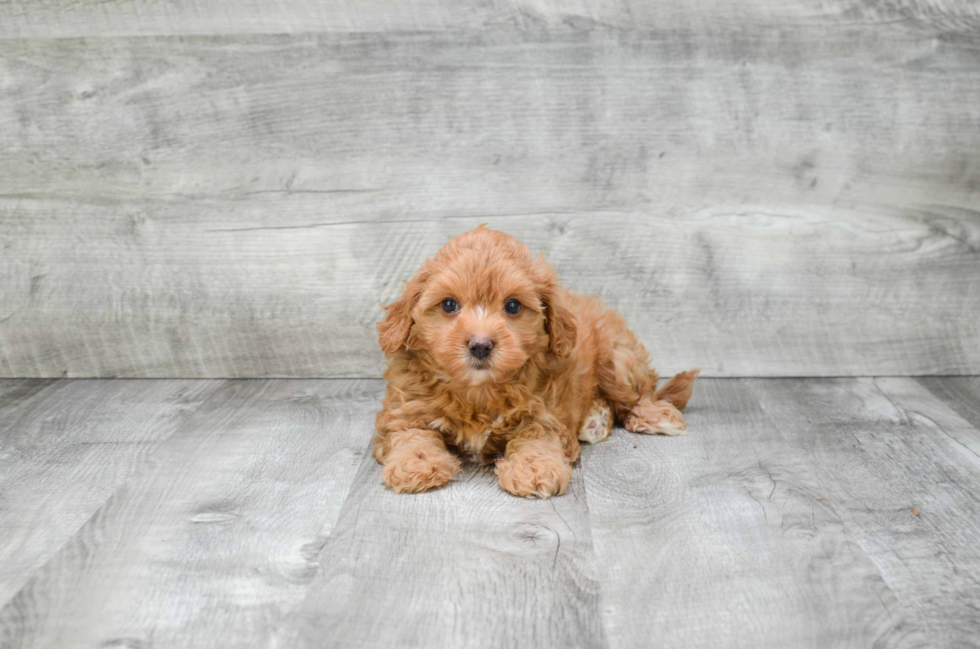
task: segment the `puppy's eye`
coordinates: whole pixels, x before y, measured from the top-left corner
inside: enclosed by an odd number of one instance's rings
[[[508,314],[515,315],[521,312],[522,306],[516,299],[510,299],[505,304],[505,310]]]
[[[457,312],[459,309],[459,305],[453,298],[448,298],[443,300],[442,304],[442,308],[445,313],[449,314]]]

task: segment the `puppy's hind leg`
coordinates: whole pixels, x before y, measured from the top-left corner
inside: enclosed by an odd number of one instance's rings
[[[677,408],[667,401],[663,400],[655,400],[646,395],[630,411],[624,419],[624,427],[631,432],[647,434],[660,434],[674,436],[683,434],[686,429],[686,421]]]
[[[638,433],[676,435],[684,433],[686,423],[679,411],[686,406],[699,371],[693,370],[678,374],[657,390],[658,374],[650,365],[648,352],[618,314],[607,312],[602,315],[598,324],[600,343],[598,358],[599,391],[610,403],[616,416],[629,431]]]
[[[686,429],[686,421],[682,416],[680,410],[685,407],[691,395],[693,384],[700,370],[692,370],[675,375],[662,387],[643,396],[624,418],[624,427],[631,432],[649,434],[660,434],[672,436],[683,434]]]
[[[614,418],[611,407],[604,398],[595,398],[592,403],[590,410],[578,433],[578,440],[592,444],[599,443],[608,437],[614,425]]]

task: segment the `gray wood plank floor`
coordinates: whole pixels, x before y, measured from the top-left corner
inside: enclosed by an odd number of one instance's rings
[[[380,469],[368,452],[381,381],[373,380],[3,380],[0,392],[0,647],[446,646],[755,647],[971,646],[980,622],[980,379],[960,378],[703,379],[689,409],[690,433],[680,438],[644,437],[617,430],[607,442],[585,448],[568,495],[547,501],[513,499],[498,489],[491,470],[470,467],[445,489],[417,496],[396,496],[383,487]]]

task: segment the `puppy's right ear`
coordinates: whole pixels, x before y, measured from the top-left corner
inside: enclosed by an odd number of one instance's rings
[[[386,312],[385,318],[376,324],[379,334],[379,344],[387,357],[391,356],[405,346],[413,323],[412,313],[421,295],[425,283],[428,278],[428,269],[422,268],[405,287],[400,297],[389,305],[383,307]]]

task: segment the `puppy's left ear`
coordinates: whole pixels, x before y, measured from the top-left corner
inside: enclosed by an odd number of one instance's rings
[[[534,273],[539,284],[546,320],[545,326],[549,337],[549,351],[560,357],[565,357],[569,355],[574,346],[577,332],[577,327],[574,314],[562,303],[556,274],[545,261],[543,255],[535,261]]]
[[[573,349],[577,332],[577,327],[574,315],[559,302],[554,299],[545,299],[545,305],[546,325],[549,336],[549,351],[560,357],[567,357]]]
[[[412,313],[422,293],[424,285],[429,275],[427,268],[422,268],[405,287],[400,297],[395,301],[384,307],[386,314],[383,320],[379,321],[376,325],[379,333],[379,344],[387,357],[391,356],[405,346],[413,323]]]

